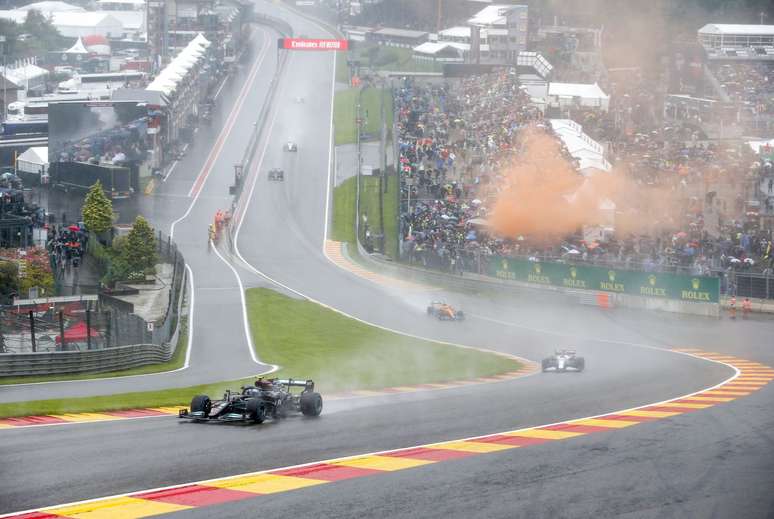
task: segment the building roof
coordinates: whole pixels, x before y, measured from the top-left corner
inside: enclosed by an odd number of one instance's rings
[[[84,45],[82,39],[79,37],[74,45],[69,49],[64,52],[67,54],[88,54],[89,52]]]
[[[21,11],[36,10],[46,14],[57,12],[85,12],[84,8],[61,1],[51,0],[44,0],[19,7],[18,10]]]
[[[102,10],[98,12],[107,14],[119,21],[124,29],[128,32],[144,30],[145,23],[145,12],[141,10],[135,10],[131,11],[123,10],[119,11],[109,10]]]
[[[372,32],[373,34],[377,34],[386,36],[390,36],[408,38],[420,38],[428,36],[429,32],[392,28],[383,28]]]
[[[579,161],[580,165],[579,170],[584,170],[593,169],[606,171],[610,171],[612,167],[609,162],[605,159],[603,147],[584,132],[581,125],[569,119],[551,119],[550,124],[554,131],[561,139],[571,156]]]
[[[734,35],[774,35],[774,25],[753,25],[731,24],[707,24],[697,31],[701,34]]]
[[[121,26],[121,22],[109,14],[102,12],[56,12],[52,14],[52,25],[59,27],[98,27]]]
[[[20,87],[22,87],[27,81],[44,76],[49,74],[49,71],[33,64],[27,64],[20,67],[14,68],[8,68],[6,73],[4,68],[0,67],[0,72],[6,79]]]
[[[577,97],[589,99],[609,99],[609,96],[596,83],[592,84],[558,83],[552,81],[549,85],[548,96],[569,97]]]
[[[468,50],[469,45],[451,42],[426,42],[413,48],[413,52],[423,54],[436,55],[446,49],[453,49],[458,52],[463,52]]]
[[[488,6],[477,13],[467,21],[471,25],[487,26],[498,25],[505,25],[507,22],[504,15],[516,6],[497,4]]]
[[[450,28],[439,31],[438,35],[443,37],[464,38],[470,38],[471,34],[471,26],[456,26]]]
[[[144,6],[147,2],[144,0],[97,0],[96,3],[100,5],[105,4],[123,4],[135,6]]]

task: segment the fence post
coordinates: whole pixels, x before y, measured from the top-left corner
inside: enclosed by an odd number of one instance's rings
[[[34,317],[34,313],[31,309],[29,312],[30,326],[31,338],[32,352],[36,352],[36,343],[35,330]]]
[[[64,330],[63,312],[61,309],[58,313],[59,321],[60,336],[61,350],[63,351],[67,351],[67,347],[65,339]]]
[[[92,350],[91,331],[91,311],[88,307],[86,310],[86,322],[87,344],[87,350]]]
[[[112,333],[111,326],[112,321],[111,316],[109,311],[103,311],[103,317],[105,321],[105,348],[111,347],[112,338],[111,331]]]

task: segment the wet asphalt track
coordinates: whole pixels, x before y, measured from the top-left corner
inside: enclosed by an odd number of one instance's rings
[[[351,275],[330,264],[322,255],[328,152],[332,55],[297,53],[288,63],[265,156],[237,246],[244,259],[271,277],[311,297],[370,322],[421,335],[520,354],[536,360],[559,345],[573,344],[586,356],[589,370],[580,376],[538,375],[503,383],[427,393],[330,402],[320,420],[295,419],[257,427],[197,425],[164,418],[0,431],[0,513],[361,453],[483,434],[591,415],[670,398],[712,385],[729,376],[731,370],[706,362],[645,347],[691,347],[726,352],[774,366],[770,321],[734,322],[578,307],[559,295],[536,293],[496,293],[476,296],[384,288]],[[180,513],[192,517],[243,517],[261,515],[316,517],[769,517],[774,516],[774,432],[774,389],[768,387],[750,396],[706,410],[627,429],[359,479]],[[216,208],[225,206],[228,184],[252,123],[244,108],[194,211],[175,231],[197,282],[196,314],[207,317],[219,306],[231,325],[216,329],[203,317],[195,321],[195,340],[191,368],[178,377],[56,386],[56,391],[97,392],[129,383],[133,390],[227,378],[235,363],[218,361],[226,349],[244,364],[248,358],[233,273],[204,247],[203,231]],[[203,145],[187,158],[194,164],[178,169],[153,201],[159,221],[176,219],[191,200],[186,199]],[[464,323],[439,323],[422,315],[428,299],[445,298],[462,306],[470,317]],[[322,31],[294,15],[284,14],[305,36],[323,36]],[[267,286],[267,281],[244,266],[238,268],[246,286]],[[273,167],[285,168],[286,183],[267,183],[264,172]],[[299,152],[291,156],[280,149],[289,138],[299,143]],[[249,97],[256,104],[265,85],[262,73]],[[275,56],[267,53],[265,76]],[[298,96],[306,98],[302,106],[291,101]],[[236,96],[237,85],[223,96]]]

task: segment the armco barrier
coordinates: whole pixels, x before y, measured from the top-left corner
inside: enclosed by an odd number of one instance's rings
[[[641,296],[618,293],[589,290],[582,290],[551,284],[539,284],[466,273],[462,276],[448,274],[405,265],[382,259],[374,255],[369,255],[358,243],[358,253],[372,269],[404,279],[448,287],[452,289],[471,291],[486,289],[509,291],[523,290],[546,291],[565,296],[573,303],[599,306],[603,308],[620,307],[663,311],[713,317],[720,317],[720,305],[716,303],[699,302]],[[593,300],[588,296],[593,295]]]
[[[97,373],[127,369],[154,363],[168,362],[174,353],[174,345],[170,343],[162,345],[146,344],[115,347],[100,350],[12,354],[0,355],[0,376],[15,376],[69,374],[89,372]]]

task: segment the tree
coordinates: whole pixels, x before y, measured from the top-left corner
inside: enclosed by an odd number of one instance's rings
[[[83,220],[89,231],[99,234],[104,233],[111,229],[113,221],[113,210],[111,200],[105,195],[100,181],[97,181],[89,190],[85,198],[82,208],[82,212]]]
[[[0,260],[0,304],[10,304],[14,296],[18,294],[19,287],[18,270],[18,266],[14,261]]]
[[[121,254],[122,259],[125,260],[131,272],[143,272],[154,267],[157,261],[157,244],[154,230],[143,216],[137,216],[130,232],[129,232]]]

